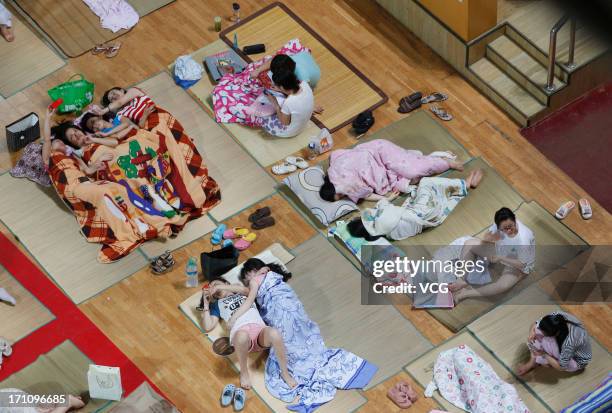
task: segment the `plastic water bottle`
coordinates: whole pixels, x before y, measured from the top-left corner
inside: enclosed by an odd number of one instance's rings
[[[186,281],[186,288],[193,288],[198,286],[198,271],[197,262],[194,257],[190,257],[187,263],[185,271],[187,276]]]
[[[310,142],[308,145],[307,149],[308,149],[307,155],[307,159],[310,160],[314,160],[317,156],[318,154],[316,148],[316,143],[314,142]]]

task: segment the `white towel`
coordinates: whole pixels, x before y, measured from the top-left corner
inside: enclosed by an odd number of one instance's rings
[[[122,29],[129,29],[138,23],[139,19],[139,15],[131,5],[125,0],[83,0],[93,12],[95,14],[99,17],[103,28],[116,32]]]

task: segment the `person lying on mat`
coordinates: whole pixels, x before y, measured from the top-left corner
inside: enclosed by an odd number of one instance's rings
[[[112,115],[111,113],[101,116],[88,112],[81,119],[80,126],[84,131],[97,137],[104,138],[108,137],[116,139],[119,141],[125,138],[132,130],[138,128],[127,117],[123,117],[120,115]]]
[[[287,70],[282,70],[272,75],[273,83],[271,87],[272,91],[265,89],[264,92],[275,112],[273,115],[260,118],[261,126],[265,131],[274,136],[288,138],[296,136],[306,128],[309,120],[314,112],[320,113],[324,110],[320,107],[315,107],[314,96],[311,88],[305,80],[300,82],[294,72]]]
[[[354,219],[348,223],[347,228],[352,237],[364,238],[368,241],[374,241],[383,236],[395,240],[402,240],[416,235],[422,232],[424,228],[435,227],[443,223],[460,201],[468,195],[468,190],[477,187],[483,176],[483,171],[479,169],[470,172],[466,179],[453,179],[438,177],[424,177],[401,206],[394,205],[390,201],[400,193],[392,190],[391,195],[378,201],[376,207],[363,211],[360,217]]]
[[[503,293],[509,290],[525,276],[533,272],[535,265],[535,238],[533,232],[524,224],[518,220],[513,212],[508,208],[504,207],[495,212],[494,223],[481,239],[469,236],[461,237],[451,243],[452,248],[445,247],[447,251],[452,251],[450,256],[444,259],[456,259],[475,262],[479,260],[491,263],[499,263],[504,266],[500,278],[492,283],[488,268],[481,272],[471,274],[466,278],[456,278],[450,283],[449,288],[456,303],[468,298],[492,296]],[[469,284],[487,284],[477,288],[472,288]]]
[[[368,384],[378,368],[354,354],[343,349],[326,347],[318,325],[310,319],[296,293],[287,282],[291,274],[278,264],[264,262],[256,258],[251,258],[244,262],[239,278],[245,285],[242,290],[236,289],[236,292],[248,295],[250,300],[255,300],[259,306],[262,318],[266,324],[277,329],[281,332],[287,351],[288,370],[299,384],[295,387],[288,386],[282,379],[278,356],[272,351],[266,363],[265,372],[266,387],[273,396],[285,402],[292,402],[299,396],[297,404],[288,408],[294,411],[311,411],[320,405],[333,399],[337,389],[363,388]]]
[[[322,199],[331,202],[336,201],[347,195],[354,203],[362,200],[379,201],[388,193],[394,190],[405,193],[410,191],[411,185],[417,184],[422,177],[438,174],[450,169],[463,170],[463,163],[456,161],[456,156],[450,152],[435,152],[429,155],[423,155],[421,151],[405,149],[387,140],[379,139],[361,144],[351,149],[341,149],[332,151],[330,158],[330,165],[319,192]]]
[[[65,154],[69,156],[73,154],[79,165],[79,169],[87,175],[93,175],[99,170],[103,168],[103,160],[110,160],[109,156],[89,165],[82,160],[80,154],[76,151],[81,147],[71,144],[66,144],[68,134],[74,142],[81,142],[85,145],[96,143],[111,146],[117,146],[117,139],[89,137],[82,133],[78,128],[74,131],[70,130],[75,126],[70,122],[65,122],[52,128],[50,125],[50,119],[55,113],[56,109],[49,109],[48,107],[44,123],[43,133],[42,157],[45,170],[48,170],[51,153],[57,151]],[[56,139],[51,139],[51,135],[55,135]]]
[[[105,108],[95,108],[91,111],[96,115],[103,116],[110,112],[114,113],[130,120],[140,128],[145,128],[146,122],[148,117],[157,108],[152,99],[142,90],[136,87],[126,89],[119,87],[113,87],[105,92],[102,99],[102,104]]]
[[[261,351],[272,348],[279,361],[280,373],[286,385],[292,388],[298,385],[287,369],[286,351],[281,334],[277,329],[267,326],[262,319],[252,298],[233,292],[236,286],[241,292],[244,287],[230,285],[228,281],[222,278],[218,278],[210,283],[209,288],[203,291],[202,300],[203,313],[202,318],[205,330],[210,331],[216,327],[220,318],[226,322],[230,330],[230,342],[234,347],[238,356],[240,367],[240,379],[241,387],[247,390],[251,388],[250,376],[248,366],[248,353]]]
[[[12,15],[4,5],[0,2],[0,33],[5,40],[9,42],[13,42],[15,38],[14,34],[14,30],[12,26]]]
[[[46,405],[43,407],[10,407],[8,403],[4,406],[0,406],[0,413],[65,413],[71,411],[75,411],[85,407],[88,401],[85,397],[81,396],[67,395],[67,405],[63,406],[51,407]],[[26,398],[30,395],[22,390],[14,388],[6,388],[4,389],[0,389],[0,393],[10,393],[17,396]],[[7,395],[6,398],[2,397],[5,400],[9,400]],[[66,404],[65,402],[60,404]]]
[[[271,59],[267,60],[259,67],[250,73],[250,77],[254,79],[259,78],[265,87],[269,87],[271,83],[272,79],[269,72],[273,75],[280,72],[287,71],[295,73],[299,81],[306,81],[313,90],[315,88],[320,78],[320,70],[308,50],[304,50],[291,56],[280,52]]]
[[[550,367],[559,371],[574,372],[584,369],[590,362],[592,358],[591,344],[589,335],[581,321],[569,313],[558,311],[545,316],[531,326],[527,342],[530,352],[530,360],[526,363],[520,365],[517,371],[517,375],[524,375],[538,366]]]

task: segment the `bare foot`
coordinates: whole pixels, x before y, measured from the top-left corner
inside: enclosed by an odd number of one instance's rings
[[[281,376],[287,385],[291,388],[295,388],[298,384],[294,378],[287,372],[283,373],[281,373]]]
[[[450,168],[453,169],[460,171],[462,171],[464,168],[463,162],[461,162],[453,160],[447,160],[448,163]]]
[[[471,188],[475,188],[478,186],[482,179],[484,175],[482,169],[477,169],[469,173],[467,180],[466,180],[468,184]]]
[[[448,287],[449,291],[454,292],[452,293],[457,292],[464,288],[468,286],[467,282],[460,278],[455,282],[448,285]]]
[[[246,390],[250,390],[252,386],[251,384],[249,372],[245,371],[240,373],[240,383],[242,388]]]
[[[75,410],[83,408],[85,406],[85,402],[78,396],[69,395],[69,405],[70,409],[74,409]]]
[[[13,28],[5,25],[0,25],[0,32],[2,36],[7,42],[11,42],[15,40],[14,32]]]
[[[466,290],[465,288],[458,291],[454,292],[453,293],[453,300],[455,305],[457,305],[462,301],[467,298],[465,294]]]
[[[517,373],[520,377],[524,375],[533,369],[536,365],[535,360],[530,360],[529,362],[519,365],[518,370],[517,368]]]

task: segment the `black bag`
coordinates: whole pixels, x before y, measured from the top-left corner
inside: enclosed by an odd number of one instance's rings
[[[367,132],[371,127],[375,121],[372,111],[368,110],[361,113],[353,120],[352,125],[354,131],[358,134],[362,134]]]
[[[34,141],[40,137],[39,119],[36,113],[31,113],[5,127],[8,151],[16,151],[24,147],[28,144]]]
[[[236,266],[238,262],[239,252],[233,245],[229,245],[223,248],[209,252],[205,252],[201,253],[201,266],[203,275],[209,282],[221,276]]]

